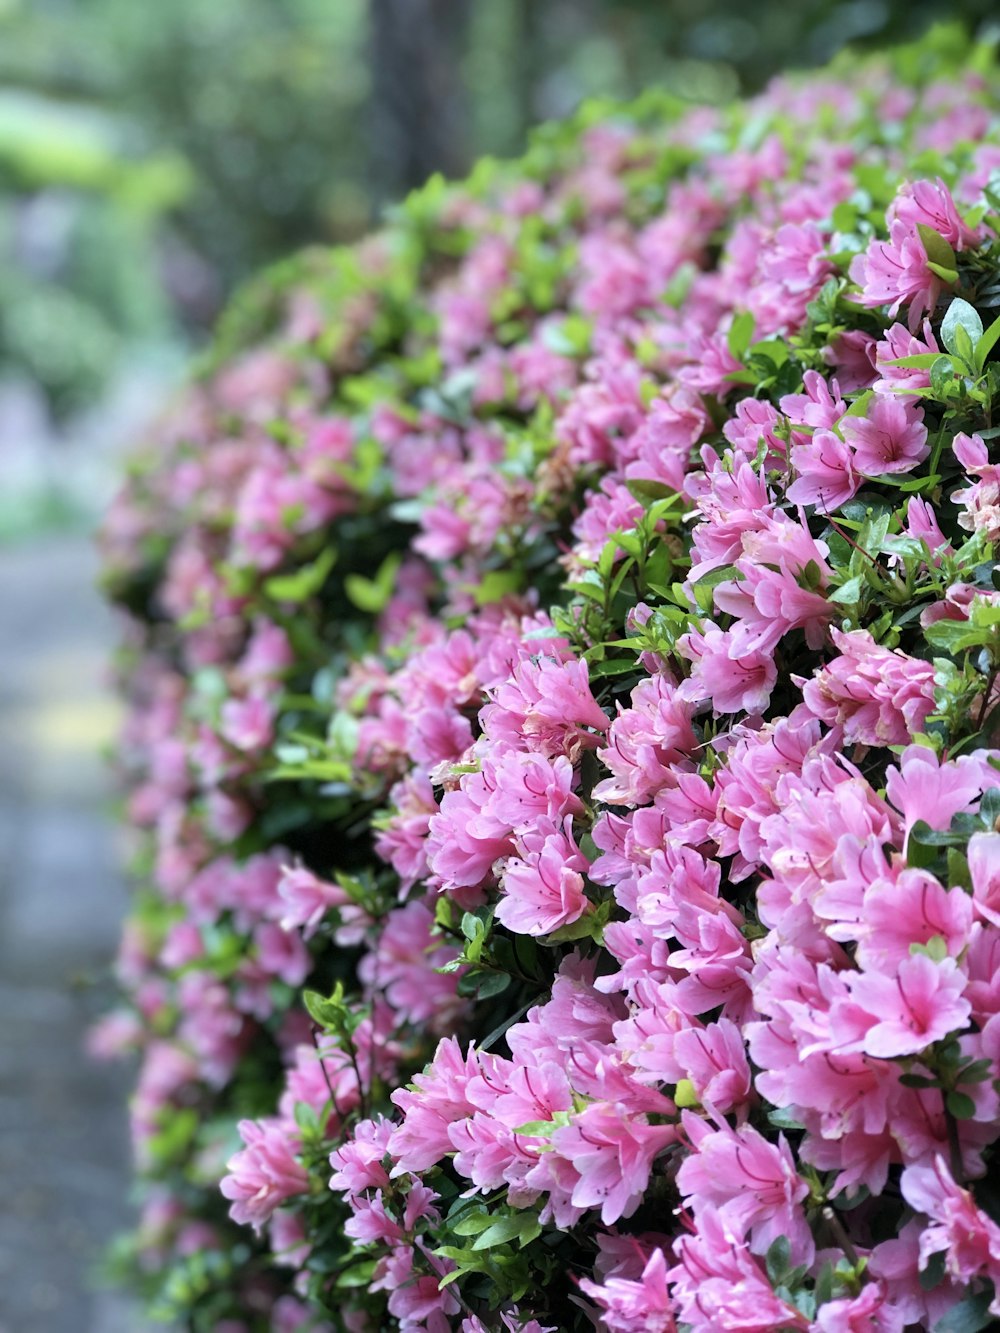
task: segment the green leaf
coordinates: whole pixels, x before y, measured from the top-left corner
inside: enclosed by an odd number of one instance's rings
[[[755,323],[753,315],[748,311],[742,311],[734,316],[727,338],[728,348],[734,359],[741,360],[749,347],[752,337]]]
[[[998,316],[985,331],[977,342],[975,348],[975,360],[976,370],[981,373],[988,357],[1000,337],[1000,316]]]
[[[678,1081],[674,1091],[674,1102],[679,1109],[689,1109],[700,1105],[700,1101],[692,1081],[685,1078]]]
[[[479,1235],[473,1245],[473,1250],[480,1251],[517,1239],[522,1245],[541,1234],[541,1227],[535,1214],[524,1212],[501,1218]]]
[[[308,1013],[320,1027],[336,1030],[344,1028],[351,1016],[350,1011],[343,999],[343,985],[339,981],[330,997],[324,997],[314,990],[306,989],[303,994],[303,1001]]]
[[[582,356],[589,352],[593,328],[592,321],[580,315],[568,315],[560,320],[547,323],[542,326],[542,340],[546,347],[562,356],[577,357]]]
[[[594,570],[587,570],[579,580],[568,585],[568,590],[579,595],[601,604],[604,600],[604,587],[599,575]]]
[[[957,269],[944,266],[929,261],[927,266],[929,270],[949,285],[953,285],[958,282],[958,274]]]
[[[934,935],[925,944],[911,943],[910,948],[911,954],[916,950],[931,958],[934,962],[943,962],[948,956],[948,945],[944,937],[940,935]]]
[[[853,605],[859,601],[864,585],[863,577],[859,575],[849,579],[833,592],[828,594],[827,600],[840,604]]]
[[[929,369],[930,386],[934,393],[939,394],[946,392],[949,386],[954,382],[956,371],[954,363],[949,356],[941,355],[936,358]]]
[[[344,586],[347,596],[358,609],[371,614],[378,614],[385,608],[393,592],[397,572],[402,561],[401,554],[391,552],[382,563],[374,579],[368,579],[359,574],[350,574],[345,577]]]
[[[1000,818],[1000,787],[993,787],[985,792],[980,803],[979,812],[980,818],[988,829],[992,829]]]
[[[510,986],[512,979],[508,974],[500,972],[484,972],[475,974],[473,978],[466,978],[462,980],[475,980],[475,993],[478,999],[483,1000],[495,997],[505,992]]]
[[[335,1284],[337,1289],[367,1288],[370,1284],[377,1262],[375,1258],[363,1260],[349,1267],[341,1272],[336,1279]]]
[[[939,1080],[933,1077],[912,1073],[905,1073],[900,1075],[899,1082],[905,1087],[917,1089],[925,1089],[939,1087]]]
[[[521,573],[516,570],[494,570],[486,573],[478,585],[471,589],[477,606],[485,606],[493,604],[518,591],[521,585]]]
[[[465,1213],[457,1220],[453,1222],[449,1221],[450,1228],[455,1234],[464,1237],[477,1236],[494,1224],[496,1219],[496,1215],[481,1207],[475,1211]]]
[[[301,568],[293,574],[272,576],[264,581],[264,591],[272,600],[299,604],[320,591],[336,561],[338,552],[335,547],[331,546],[326,548],[314,562]]]
[[[776,1108],[768,1113],[768,1120],[771,1125],[779,1129],[794,1130],[800,1130],[805,1129],[805,1124],[797,1119],[788,1108]]]
[[[972,1098],[966,1094],[958,1091],[952,1091],[947,1094],[946,1101],[947,1109],[956,1119],[963,1120],[972,1119],[976,1111],[976,1105]]]
[[[461,931],[465,938],[471,942],[475,941],[486,933],[487,923],[482,917],[471,911],[467,911],[463,915],[461,922]]]
[[[934,646],[942,648],[949,652],[954,653],[976,646],[985,646],[991,638],[990,627],[973,625],[968,621],[940,620],[926,627],[924,633],[928,642]]]
[[[790,1260],[790,1243],[788,1237],[780,1234],[772,1243],[768,1249],[765,1258],[767,1273],[773,1284],[778,1284],[788,1271]]]
[[[880,364],[896,367],[918,369],[929,369],[940,355],[940,352],[928,352],[880,362]]]
[[[665,483],[650,479],[634,478],[626,481],[626,488],[637,500],[648,501],[666,499],[676,497],[676,491]]]
[[[941,337],[947,350],[966,359],[971,355],[972,350],[983,336],[983,324],[978,312],[966,301],[961,298],[955,298],[949,306],[941,325]],[[969,348],[965,347],[960,338],[963,331],[969,340]]]
[[[928,260],[939,266],[954,270],[958,266],[954,251],[948,241],[938,232],[933,228],[925,224],[917,223],[917,230],[924,247]]]
[[[589,665],[589,676],[591,680],[604,677],[623,675],[636,670],[636,659],[612,659]]]
[[[929,1256],[927,1263],[919,1272],[919,1281],[921,1289],[927,1291],[933,1290],[944,1280],[946,1273],[945,1255],[939,1251]]]
[[[933,1333],[976,1333],[994,1323],[989,1310],[993,1295],[992,1286],[988,1290],[967,1296],[933,1325]]]

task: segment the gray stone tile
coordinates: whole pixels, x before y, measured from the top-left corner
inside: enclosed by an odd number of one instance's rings
[[[101,690],[102,667],[112,639],[111,618],[93,590],[95,556],[85,541],[52,541],[0,552],[0,1110],[0,1333],[143,1333],[145,1326],[129,1298],[95,1288],[94,1269],[106,1244],[130,1222],[126,1094],[129,1072],[95,1065],[83,1051],[83,1034],[100,1009],[125,903],[111,826],[104,814],[110,785],[95,751],[109,737],[115,712]]]

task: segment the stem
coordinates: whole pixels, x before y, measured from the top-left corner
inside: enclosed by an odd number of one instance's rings
[[[824,1205],[821,1214],[837,1242],[852,1265],[856,1267],[859,1261],[859,1255],[848,1234],[842,1222],[831,1205]]]
[[[987,680],[982,703],[976,722],[976,727],[977,731],[981,730],[987,713],[990,699],[997,674],[997,669],[995,666],[990,672]]]
[[[851,547],[865,557],[874,567],[879,568],[876,558],[866,551],[842,529],[831,515],[824,515],[827,521],[836,533],[842,537]]]
[[[947,1093],[943,1088],[941,1091],[947,1132],[951,1173],[956,1184],[961,1185],[964,1180],[964,1168],[958,1130],[958,1122],[947,1106]]]
[[[331,1102],[339,1120],[343,1120],[344,1116],[339,1107],[335,1093],[325,1066],[325,1062],[318,1038],[320,1030],[314,1023],[311,1030],[312,1040],[318,1056],[322,1074],[330,1095]]]

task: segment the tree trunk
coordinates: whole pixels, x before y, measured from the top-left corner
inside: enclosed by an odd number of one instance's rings
[[[375,193],[380,202],[396,199],[437,171],[454,176],[468,168],[467,115],[461,65],[470,0],[371,0],[372,91],[369,120]]]

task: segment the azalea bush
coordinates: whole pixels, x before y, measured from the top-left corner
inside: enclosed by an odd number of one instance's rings
[[[544,129],[517,165],[485,165],[460,187],[432,182],[359,249],[302,256],[248,289],[221,325],[214,355],[138,461],[104,528],[107,586],[126,614],[119,678],[132,706],[119,753],[139,881],[117,968],[128,1002],[94,1033],[95,1048],[142,1053],[131,1119],[145,1202],[138,1230],[118,1254],[159,1314],[195,1330],[415,1329],[784,1331],[980,1330],[999,1314],[1000,971],[1000,599],[994,556],[1000,523],[995,407],[1000,391],[1000,108],[993,56],[946,33],[882,62],[850,62],[728,108],[693,107],[660,93]]]

